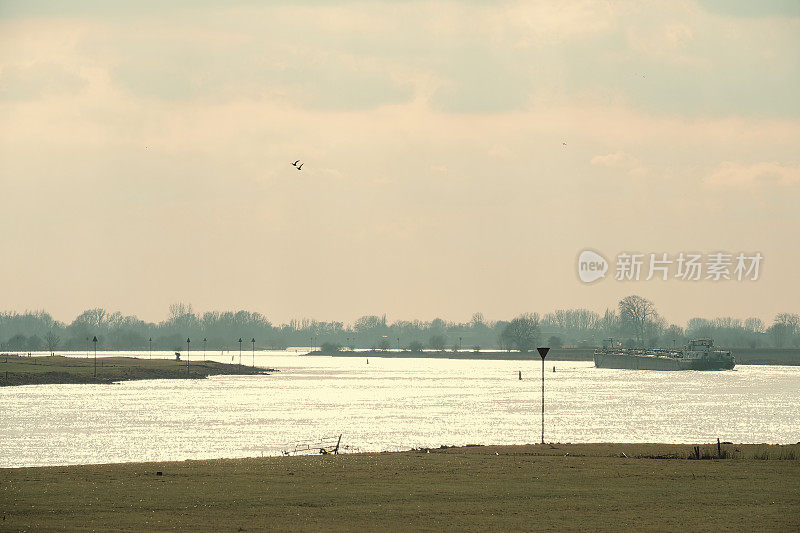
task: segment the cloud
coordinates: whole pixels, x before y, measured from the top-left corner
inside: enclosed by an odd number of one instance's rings
[[[705,185],[712,188],[749,189],[760,188],[787,187],[800,185],[800,164],[784,164],[777,162],[763,162],[747,165],[735,162],[727,161],[720,164],[705,180]]]
[[[646,167],[640,165],[639,161],[636,157],[621,151],[595,156],[590,160],[590,164],[595,166],[618,169],[627,170],[630,175],[637,176],[644,175],[647,171]]]
[[[679,65],[690,69],[711,67],[710,61],[693,46],[694,32],[688,24],[681,22],[670,22],[661,24],[637,26],[632,26],[627,29],[627,37],[628,43],[633,51],[650,61],[650,65],[657,66],[652,61],[656,60],[669,64]],[[645,73],[649,70],[652,77],[652,69],[642,68]]]
[[[635,246],[666,249],[687,245],[756,249],[766,233],[796,260],[789,233],[771,230],[798,223],[796,170],[799,124],[797,23],[770,19],[737,19],[708,13],[683,2],[634,5],[572,2],[539,19],[543,4],[532,4],[529,18],[512,19],[524,5],[437,1],[388,3],[217,5],[114,17],[85,12],[72,17],[0,20],[0,69],[18,79],[32,78],[31,65],[49,65],[85,79],[86,86],[70,94],[51,72],[18,92],[34,99],[0,101],[0,179],[5,200],[7,249],[39,251],[53,247],[78,275],[64,278],[62,262],[38,263],[42,275],[32,276],[19,261],[0,265],[1,278],[23,280],[10,306],[34,301],[42,279],[81,283],[93,268],[90,255],[75,252],[75,242],[98,242],[118,267],[93,288],[62,295],[73,303],[113,293],[119,279],[151,274],[160,285],[187,291],[209,286],[209,303],[219,294],[251,294],[282,309],[296,301],[316,302],[328,279],[389,301],[406,298],[409,285],[452,303],[430,272],[454,272],[450,282],[492,295],[503,291],[474,279],[504,280],[527,275],[545,248],[572,261],[574,251],[588,242],[607,249]],[[759,161],[779,161],[757,175],[758,195],[741,185],[726,192],[701,187],[712,173],[726,169],[729,183]],[[158,266],[202,254],[221,266],[233,249],[253,252],[252,266],[199,267],[177,275]],[[145,290],[122,295],[116,305],[149,310],[157,298]],[[577,208],[546,212],[551,231],[537,231],[545,214],[530,207],[569,198]],[[658,37],[636,49],[626,38],[631,25]],[[602,225],[589,218],[600,204],[609,215]],[[538,278],[553,280],[561,267],[554,261]],[[598,5],[598,19],[569,14]],[[711,66],[702,70],[679,57],[699,58]],[[132,248],[154,251],[162,260],[153,264],[152,254],[129,254]],[[289,164],[299,157],[308,163],[300,174]],[[29,218],[31,201],[43,208]],[[653,222],[630,225],[631,216]],[[347,300],[353,313],[362,303]],[[763,293],[784,293],[770,285]],[[404,280],[389,287],[385,278]],[[73,213],[92,212],[91,220]],[[492,260],[500,252],[510,260]]]
[[[546,1],[525,1],[511,4],[498,15],[506,32],[511,31],[517,45],[530,46],[544,43],[563,42],[584,39],[608,32],[616,26],[618,21],[614,6],[606,3],[584,1],[557,3]]]
[[[632,156],[623,152],[616,152],[604,155],[598,155],[592,158],[590,162],[593,165],[607,167],[628,167],[636,163],[636,159]]]
[[[497,158],[501,158],[505,159],[511,156],[512,152],[509,147],[503,144],[497,143],[492,146],[488,151],[487,154],[492,157]]]
[[[722,13],[728,15],[742,17],[800,17],[800,4],[795,0],[762,0],[758,1],[746,0],[698,0],[698,4],[711,11]]]
[[[50,96],[73,95],[80,91],[86,84],[86,80],[78,74],[58,64],[52,63],[35,63],[30,65],[11,65],[3,67],[0,73],[0,99],[9,100],[31,100]]]
[[[795,18],[733,18],[705,10],[690,2],[654,2],[646,8],[632,4],[578,1],[562,5],[543,1],[494,3],[482,2],[341,2],[235,1],[230,5],[196,2],[119,4],[86,0],[68,6],[52,1],[40,3],[11,2],[0,20],[0,65],[4,55],[18,64],[31,64],[30,50],[49,47],[49,55],[38,55],[74,74],[76,64],[106,70],[112,83],[129,97],[170,102],[249,99],[277,101],[312,110],[357,110],[422,101],[436,110],[451,113],[498,114],[530,109],[542,97],[555,96],[634,106],[655,113],[676,113],[686,116],[800,116],[800,101],[794,96],[800,80],[798,36],[800,29]],[[40,18],[16,16],[21,10]],[[29,92],[21,86],[17,94]]]

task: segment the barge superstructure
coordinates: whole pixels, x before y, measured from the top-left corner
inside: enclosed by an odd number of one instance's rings
[[[595,367],[600,368],[629,369],[656,370],[725,370],[734,368],[735,360],[729,351],[714,349],[712,339],[692,339],[684,349],[625,349],[612,339],[608,339],[603,342],[603,347],[594,351],[594,359]]]

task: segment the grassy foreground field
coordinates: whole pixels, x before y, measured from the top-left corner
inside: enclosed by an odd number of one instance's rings
[[[397,453],[295,457],[11,469],[0,469],[1,530],[100,530],[133,531],[179,529],[191,531],[327,530],[587,530],[798,531],[800,523],[800,446],[722,445],[729,459],[691,460],[692,446],[632,444],[588,444],[450,448]],[[715,446],[702,446],[701,456],[717,454]]]
[[[163,359],[143,359],[131,357],[102,357],[97,359],[97,377],[94,376],[95,363],[93,358],[82,358],[58,356],[38,357],[30,357],[0,354],[0,386],[61,383],[110,383],[124,380],[202,378],[212,375],[227,374],[263,374],[264,369],[245,366],[197,360],[190,361],[188,374],[186,361],[178,361]]]

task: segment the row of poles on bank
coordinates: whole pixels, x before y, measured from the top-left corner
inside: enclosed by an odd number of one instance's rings
[[[94,377],[97,378],[97,344],[98,340],[95,335],[92,340],[94,347]],[[188,336],[186,340],[187,346],[187,376],[189,373],[189,362],[190,344],[191,340]],[[252,366],[254,367],[255,338],[251,338],[252,348]],[[239,353],[239,365],[241,365],[242,347],[243,339],[239,337],[238,341],[240,346]],[[152,338],[149,338],[149,358],[152,359]],[[203,355],[205,358],[206,352],[206,348],[207,338],[203,338]]]

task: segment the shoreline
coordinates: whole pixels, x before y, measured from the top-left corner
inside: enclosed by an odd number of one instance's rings
[[[122,466],[179,465],[187,462],[212,464],[243,461],[286,460],[301,458],[321,458],[325,457],[447,454],[502,455],[540,457],[576,457],[674,460],[710,460],[721,461],[754,460],[797,461],[800,465],[800,442],[783,444],[769,443],[735,443],[727,441],[723,442],[690,443],[600,442],[566,443],[555,442],[542,444],[480,444],[448,445],[381,451],[346,451],[336,454],[306,453],[236,457],[194,458],[162,460],[95,463],[76,463],[24,466],[0,467],[0,472],[7,471],[56,468],[61,469]]]
[[[215,375],[252,375],[269,374],[278,370],[203,360],[189,361],[187,373],[187,362],[164,359],[144,359],[136,357],[101,357],[97,360],[95,377],[95,359],[59,356],[39,356],[33,357],[1,354],[0,359],[0,387],[54,384],[111,384],[125,381],[155,379],[202,379]]]
[[[422,358],[464,360],[523,360],[540,361],[541,359],[536,351],[524,353],[516,351],[461,351],[455,352],[448,350],[435,351],[387,350],[374,349],[361,351],[343,350],[336,352],[324,352],[320,350],[315,350],[299,356],[360,357],[409,358]],[[547,360],[570,361],[593,361],[593,349],[552,349],[548,355]]]
[[[408,358],[435,359],[474,360],[523,361],[542,361],[536,351],[523,353],[516,351],[460,351],[456,352],[444,350],[440,351],[380,350],[371,350],[355,351],[346,349],[335,352],[324,352],[320,350],[315,350],[299,356],[358,357]],[[731,349],[737,365],[794,366],[800,366],[800,349]],[[552,348],[546,358],[546,362],[553,361],[593,361],[594,355],[594,348]]]

